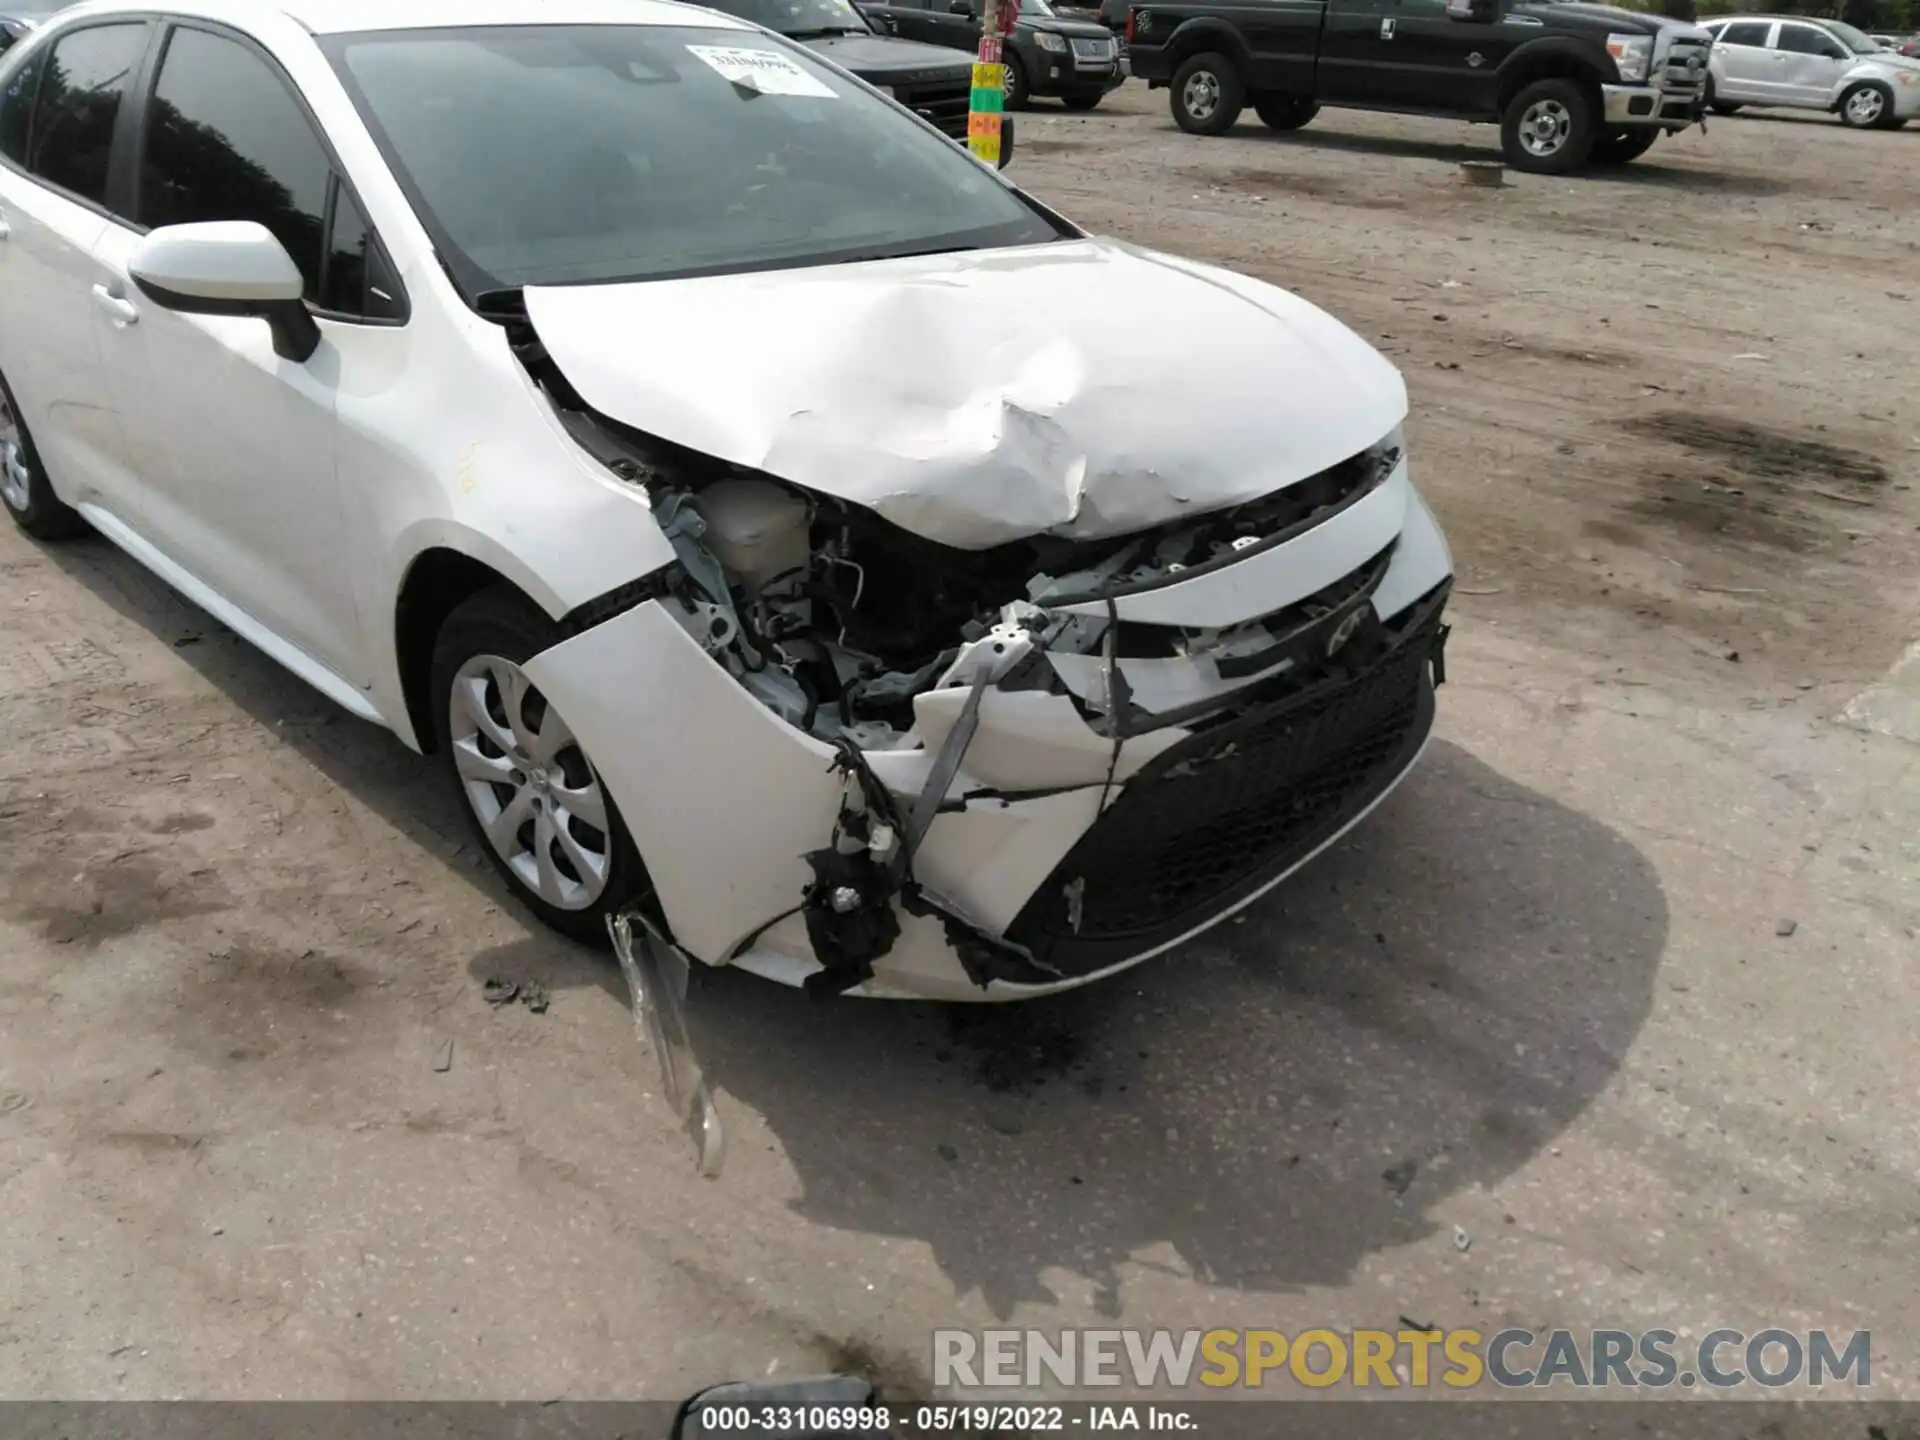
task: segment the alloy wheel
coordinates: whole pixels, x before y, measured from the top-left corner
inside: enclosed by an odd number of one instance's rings
[[[1572,115],[1564,103],[1554,99],[1540,99],[1526,109],[1517,128],[1520,142],[1529,154],[1542,159],[1554,156],[1566,145],[1572,131]]]
[[[595,904],[607,887],[613,864],[606,794],[571,731],[517,664],[495,655],[472,656],[456,673],[449,698],[448,733],[462,790],[494,852],[529,890],[560,910],[584,910]]]
[[[1847,98],[1845,109],[1848,120],[1858,126],[1869,126],[1880,119],[1885,106],[1884,96],[1877,90],[1864,86]]]
[[[31,502],[31,486],[32,474],[27,461],[22,430],[11,404],[4,395],[0,393],[0,496],[10,508],[17,512],[25,512]]]
[[[1183,90],[1182,101],[1189,115],[1196,121],[1205,122],[1214,115],[1220,100],[1220,81],[1211,71],[1199,70],[1189,77]]]

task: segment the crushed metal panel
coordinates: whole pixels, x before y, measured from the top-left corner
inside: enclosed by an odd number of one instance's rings
[[[1121,621],[1189,627],[1226,627],[1272,612],[1332,585],[1376,556],[1400,534],[1413,492],[1403,460],[1389,479],[1332,518],[1289,540],[1254,554],[1236,564],[1114,597],[1113,607]],[[1062,612],[1093,617],[1107,614],[1107,601],[1096,601],[1058,607]]]
[[[592,407],[653,436],[864,506],[909,532],[970,550],[1044,532],[1083,539],[1119,535],[1259,497],[1327,469],[1383,440],[1407,414],[1405,387],[1393,365],[1331,316],[1277,288],[1104,240],[1073,240],[1042,246],[625,285],[526,289],[526,310],[555,364]],[[1204,347],[1166,347],[1165,333],[1206,333]],[[673,335],[672,345],[634,344],[644,335]]]
[[[831,769],[835,751],[781,721],[716,665],[657,602],[648,602],[533,657],[524,667],[529,677],[566,719],[612,794],[656,885],[673,937],[690,955],[712,964],[722,961],[731,947],[756,927],[797,904],[811,877],[803,856],[825,843],[839,810],[843,785]]]
[[[1095,733],[1068,697],[1040,691],[987,691],[982,700],[979,725],[962,762],[960,776],[948,794],[954,800],[980,788],[1012,794],[1102,783],[1111,769],[1115,779],[1123,782],[1155,755],[1184,739],[1185,731],[1173,728],[1127,741],[1116,766],[1112,741]],[[936,750],[959,715],[968,691],[957,688],[927,692],[915,700],[915,732]],[[925,752],[898,752],[869,756],[870,762],[892,788],[911,791],[924,784]]]

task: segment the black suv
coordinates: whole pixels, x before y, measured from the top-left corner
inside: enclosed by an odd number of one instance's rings
[[[1124,79],[1114,34],[1099,22],[1057,16],[1045,0],[1021,0],[1016,25],[1003,43],[1002,56],[1006,69],[1006,106],[1021,109],[1031,96],[1059,96],[1070,110],[1091,110]],[[861,0],[861,8],[875,24],[900,37],[976,53],[981,33],[982,0]]]
[[[708,7],[764,27],[802,43],[876,87],[887,91],[950,137],[964,143],[967,138],[973,62],[946,49],[876,32],[849,0],[701,0]]]
[[[1229,129],[1247,104],[1274,131],[1297,130],[1324,105],[1435,115],[1501,125],[1504,155],[1517,170],[1556,174],[1633,160],[1664,134],[1698,123],[1705,111],[1710,34],[1688,23],[1574,0],[1134,0],[1128,24],[1129,70],[1152,88],[1169,87],[1173,119],[1190,133],[1219,134]]]

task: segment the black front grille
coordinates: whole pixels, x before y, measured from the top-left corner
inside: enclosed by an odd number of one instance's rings
[[[1006,937],[1058,971],[1086,975],[1189,932],[1312,852],[1369,805],[1409,763],[1433,723],[1433,687],[1428,668],[1442,638],[1441,595],[1418,607],[1414,618],[1367,667],[1203,730],[1158,758],[1135,778],[1043,884],[1006,933]]]
[[[967,134],[971,95],[969,78],[956,81],[939,81],[909,86],[896,87],[900,101],[950,136],[964,138]]]

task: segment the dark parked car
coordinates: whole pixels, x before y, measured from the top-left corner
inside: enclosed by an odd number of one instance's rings
[[[972,80],[972,60],[947,49],[876,31],[849,0],[701,0],[710,8],[744,19],[801,42],[878,88],[882,88],[955,140],[966,141]]]
[[[1116,36],[1099,21],[1065,18],[1055,13],[1046,0],[1021,0],[1017,23],[1003,45],[1007,108],[1021,108],[1031,96],[1059,96],[1069,109],[1090,110],[1124,79]],[[982,0],[864,0],[861,7],[876,24],[901,37],[976,53],[981,33]]]
[[[1661,137],[1699,122],[1706,107],[1710,34],[1684,22],[1573,0],[1181,0],[1133,0],[1128,27],[1129,73],[1169,92],[1172,116],[1183,130],[1212,136],[1228,131],[1248,104],[1270,129],[1285,132],[1306,125],[1323,105],[1440,116],[1500,125],[1505,158],[1518,170],[1554,174],[1631,161]]]

